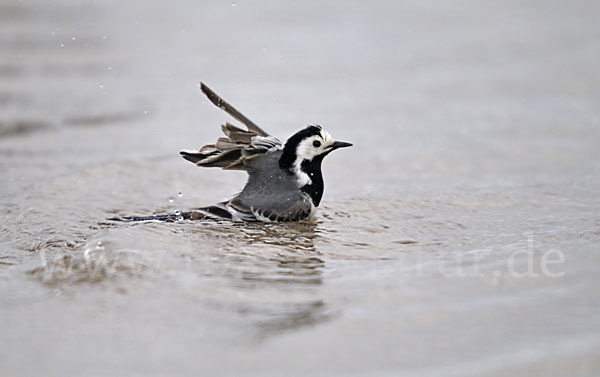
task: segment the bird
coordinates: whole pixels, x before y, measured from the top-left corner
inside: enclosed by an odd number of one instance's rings
[[[285,222],[313,220],[317,209],[321,202],[324,191],[324,182],[322,172],[322,160],[334,150],[352,146],[350,142],[336,141],[321,125],[309,125],[289,137],[285,143],[265,131],[218,95],[204,83],[200,83],[200,89],[212,103],[246,126],[246,130],[226,121],[221,127],[225,137],[221,137],[213,144],[205,145],[198,150],[181,150],[180,156],[200,167],[216,167],[225,170],[240,170],[248,172],[248,179],[242,190],[230,199],[219,203],[185,212],[178,211],[174,214],[122,218],[130,221],[151,220],[175,221],[181,219],[208,219],[250,222]]]

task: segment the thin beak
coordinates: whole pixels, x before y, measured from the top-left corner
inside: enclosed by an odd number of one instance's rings
[[[346,142],[339,141],[335,141],[331,146],[332,150],[340,148],[349,147],[353,145],[353,144]]]

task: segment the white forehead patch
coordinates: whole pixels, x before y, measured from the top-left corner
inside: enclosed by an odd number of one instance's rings
[[[335,141],[333,138],[326,130],[322,129],[321,128],[321,132],[320,132],[325,145],[328,146],[334,143]]]

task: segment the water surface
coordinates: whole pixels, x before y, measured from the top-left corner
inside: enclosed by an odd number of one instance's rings
[[[599,261],[600,93],[598,6],[590,2],[515,1],[503,2],[459,1],[446,4],[415,2],[349,4],[341,1],[287,4],[268,1],[227,3],[179,2],[170,6],[133,1],[92,3],[64,0],[57,2],[0,2],[0,369],[2,375],[260,375],[559,376],[594,375],[600,371]],[[178,150],[198,147],[219,137],[219,123],[232,120],[202,97],[197,85],[202,79],[261,126],[283,140],[308,123],[322,124],[337,138],[355,143],[355,147],[333,153],[324,163],[326,192],[315,224],[234,224],[225,222],[113,223],[105,219],[119,215],[165,213],[211,204],[237,192],[245,182],[244,173],[199,169],[178,157]]]

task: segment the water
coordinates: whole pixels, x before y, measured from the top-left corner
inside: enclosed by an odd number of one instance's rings
[[[284,4],[269,1],[224,3],[178,2],[176,7],[136,2],[0,2],[0,351],[0,375],[264,375],[557,376],[594,375],[600,372],[599,260],[600,93],[598,4],[587,2],[510,1],[506,2],[457,1],[445,4],[417,2],[353,4],[342,2]],[[315,224],[240,224],[199,222],[115,224],[104,220],[115,215],[170,213],[220,201],[244,186],[245,174],[197,168],[178,157],[178,150],[198,147],[219,137],[219,124],[230,119],[198,93],[198,81],[203,80],[261,126],[283,139],[308,123],[321,123],[336,137],[356,145],[334,153],[324,161],[326,192]]]

